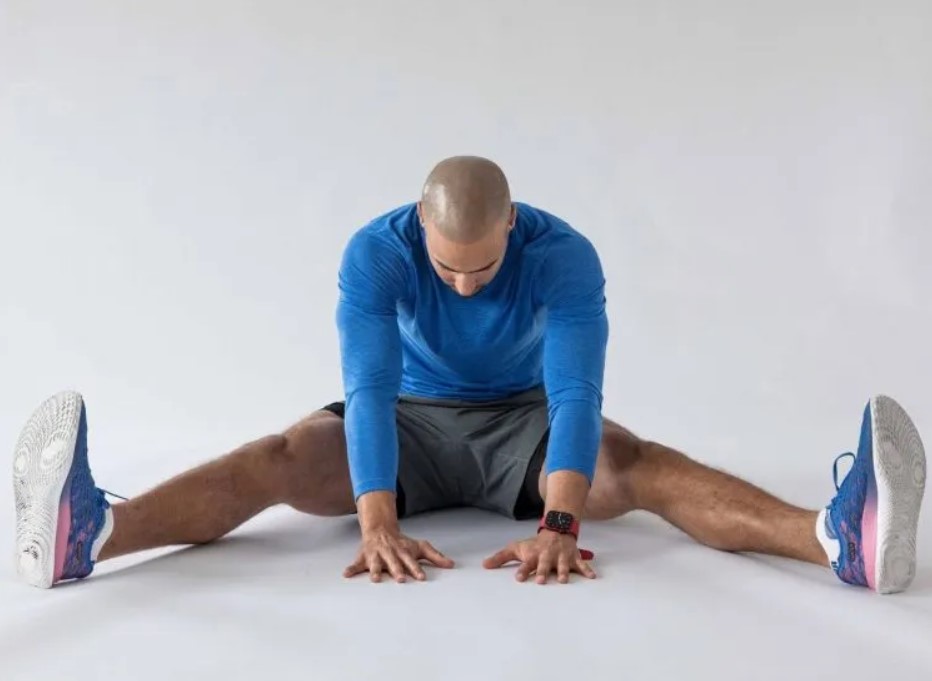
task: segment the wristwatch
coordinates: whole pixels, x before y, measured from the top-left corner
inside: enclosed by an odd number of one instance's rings
[[[579,521],[571,514],[566,512],[555,510],[551,510],[541,519],[538,530],[538,533],[544,529],[562,534],[572,534],[578,541],[579,535]]]

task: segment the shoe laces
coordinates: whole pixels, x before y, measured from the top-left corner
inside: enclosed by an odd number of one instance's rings
[[[105,495],[107,495],[125,501],[129,501],[129,499],[102,488],[97,489]]]
[[[833,480],[836,488],[836,492],[840,490],[840,485],[838,475],[838,465],[841,460],[849,457],[855,459],[855,455],[851,452],[846,452],[839,455],[835,460],[833,466]]]

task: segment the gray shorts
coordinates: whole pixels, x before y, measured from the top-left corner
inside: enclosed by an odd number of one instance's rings
[[[485,402],[429,399],[409,396],[399,397],[396,410],[399,445],[398,498],[399,517],[445,508],[460,507],[477,507],[520,520],[539,517],[544,509],[538,486],[538,479],[545,459],[549,429],[547,398],[542,388],[536,388],[504,398]],[[336,402],[323,408],[342,417],[344,413],[344,402]]]

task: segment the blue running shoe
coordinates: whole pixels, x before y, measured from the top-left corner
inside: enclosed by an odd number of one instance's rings
[[[13,477],[16,511],[16,546],[15,564],[19,577],[28,584],[47,589],[59,581],[85,577],[92,572],[97,555],[112,532],[113,524],[112,510],[93,480],[87,458],[87,417],[82,397],[76,392],[63,392],[50,398],[38,407],[22,431],[14,453]]]
[[[885,594],[903,591],[912,583],[916,570],[916,535],[926,476],[926,463],[923,445],[915,425],[902,407],[890,397],[876,396],[871,399],[864,411],[857,455],[849,453],[840,455],[835,461],[834,474],[837,493],[831,503],[820,513],[816,530],[820,541],[826,549],[833,570],[840,580]],[[846,456],[855,460],[843,483],[838,484],[838,462]]]

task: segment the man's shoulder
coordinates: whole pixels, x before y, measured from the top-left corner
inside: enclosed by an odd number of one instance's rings
[[[419,224],[416,212],[416,204],[407,204],[380,215],[352,232],[347,239],[344,250],[344,258],[352,260],[362,260],[407,259],[417,235],[416,231]]]
[[[415,235],[414,231],[419,225],[416,209],[416,203],[409,203],[393,209],[374,218],[357,230],[352,237],[367,240],[387,240],[402,243],[410,241]]]
[[[589,239],[566,220],[548,211],[529,204],[516,202],[518,216],[524,230],[525,243],[529,250],[544,258],[560,258],[569,253],[592,250],[593,246]]]

